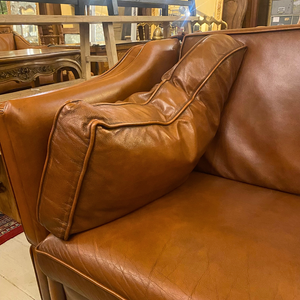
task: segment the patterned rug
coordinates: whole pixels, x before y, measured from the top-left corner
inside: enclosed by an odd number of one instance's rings
[[[12,219],[5,215],[0,212],[0,245],[19,234],[23,232],[23,229],[21,224]]]

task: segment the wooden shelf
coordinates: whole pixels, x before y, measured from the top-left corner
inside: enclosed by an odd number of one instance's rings
[[[191,22],[201,22],[200,17],[188,17],[166,16],[84,16],[79,15],[73,16],[51,15],[40,15],[36,16],[28,15],[2,15],[0,19],[0,25],[36,25],[59,24],[79,24],[80,28],[80,37],[81,63],[83,78],[87,80],[91,78],[91,65],[89,36],[89,24],[95,24],[102,23],[104,32],[107,56],[107,60],[110,68],[117,63],[118,60],[113,27],[113,23],[139,23],[162,24],[164,29],[164,36],[168,37],[169,22],[184,22],[187,24],[188,32],[191,33]]]
[[[116,22],[121,23],[143,23],[141,22],[158,23],[169,22],[200,21],[199,17],[184,17],[186,18],[175,16],[72,16],[50,15],[39,15],[35,16],[23,15],[1,15],[0,25],[36,25],[59,24],[74,24],[87,23],[91,24],[106,23],[112,23]]]

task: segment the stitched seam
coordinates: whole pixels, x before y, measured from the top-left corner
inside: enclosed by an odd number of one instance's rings
[[[132,123],[116,123],[108,124],[101,120],[97,120],[97,126],[101,125],[105,128],[113,129],[121,127],[137,126],[156,125],[169,125],[175,121],[188,106],[192,103],[199,92],[212,76],[221,64],[229,57],[233,54],[241,50],[247,48],[244,46],[242,46],[228,53],[220,60],[206,77],[204,81],[202,82],[193,95],[184,105],[174,116],[172,119],[166,122],[160,121],[152,121]],[[143,105],[149,104],[149,102],[148,101],[147,103]],[[204,104],[202,100],[201,102]]]
[[[290,25],[292,26],[277,28],[277,26],[274,26],[275,28],[265,26],[265,28],[257,28],[250,30],[248,28],[244,28],[237,30],[231,30],[231,29],[219,31],[212,31],[208,34],[204,32],[202,33],[196,33],[190,34],[185,36],[184,39],[185,41],[185,38],[191,38],[194,36],[202,36],[218,34],[227,34],[225,35],[240,34],[260,33],[275,32],[285,31],[294,30],[299,30],[299,26],[295,25]]]
[[[90,143],[85,156],[84,162],[82,166],[82,170],[78,182],[75,195],[73,201],[71,211],[69,215],[69,219],[66,231],[65,232],[64,239],[67,240],[71,229],[76,208],[81,190],[82,185],[84,180],[88,165],[96,139],[96,128],[100,125],[104,125],[98,120],[92,120],[90,124],[91,124],[91,128]],[[245,48],[244,46],[234,50],[229,53],[222,58],[215,66],[210,73],[200,85],[195,92],[192,97],[172,119],[166,123],[153,121],[153,123],[139,124],[122,124],[122,126],[115,126],[111,125],[110,129],[111,128],[130,126],[149,125],[168,125],[174,122],[186,109],[194,100],[198,93],[215,72],[215,71],[228,57],[237,52]],[[201,101],[204,106],[206,105]]]
[[[52,146],[51,148],[53,137],[54,139],[54,130],[55,132],[57,126],[58,120],[60,113],[64,107],[66,105],[62,105],[64,106],[61,106],[55,116],[54,121],[51,132],[49,138],[47,148],[47,156],[45,162],[43,171],[40,183],[39,191],[38,195],[37,208],[36,215],[37,213],[37,219],[41,224],[39,211],[40,209],[41,199],[41,195],[43,191],[44,186],[45,176],[49,166],[50,153],[52,152]],[[66,226],[61,226],[61,234],[63,234]],[[65,218],[66,220],[67,214],[68,213],[65,213],[63,219],[66,224]]]
[[[115,292],[106,287],[98,282],[94,280],[90,277],[84,274],[68,264],[50,254],[42,251],[38,249],[36,249],[36,252],[40,253],[42,255],[48,256],[49,258],[53,260],[72,271],[73,272],[77,273],[77,274],[95,285],[100,288],[121,300],[126,300],[128,299],[124,298]]]
[[[88,148],[86,152],[86,153],[82,167],[81,173],[78,181],[75,194],[72,202],[72,206],[70,211],[69,213],[69,217],[66,230],[64,235],[64,239],[66,240],[68,239],[71,228],[71,226],[73,222],[74,215],[81,189],[87,169],[92,152],[95,143],[96,131],[96,122],[92,121],[91,125],[90,126],[90,140]]]
[[[58,121],[59,115],[63,108],[69,103],[79,102],[78,101],[78,100],[74,101],[69,101],[62,105],[56,114],[53,126],[49,137],[47,151],[47,155],[41,179],[41,183],[39,189],[37,205],[36,213],[37,217],[37,219],[40,223],[40,215],[39,213],[41,201],[41,196],[43,189],[44,185],[44,181],[45,175],[48,169],[49,165],[50,154],[52,149],[51,146],[54,135],[54,131],[56,130]],[[76,200],[75,205],[76,207],[77,200],[79,195],[80,189],[76,188],[75,195],[72,201],[71,211],[66,211],[63,216],[62,221],[67,224],[65,225],[59,224],[61,225],[59,236],[64,235],[64,239],[67,239],[70,229],[71,226],[70,221],[70,216],[72,221],[75,209],[74,204],[74,199]],[[131,47],[131,49],[127,51],[129,52],[123,58],[124,61],[130,52],[133,51]],[[146,45],[144,45],[137,55],[133,61],[136,59],[136,58],[141,52],[145,46]],[[116,64],[113,69],[109,69],[112,70],[118,66],[120,64]],[[83,169],[80,176],[81,177],[82,175]],[[139,45],[138,45],[134,47],[139,47]],[[79,177],[79,181],[80,183],[80,179]],[[78,195],[76,194],[78,191]],[[86,169],[84,172],[85,173]],[[83,177],[82,180],[83,182]]]
[[[48,168],[48,166],[50,155],[51,149],[50,145],[52,141],[54,133],[55,128],[56,130],[59,115],[63,108],[69,103],[79,102],[76,100],[74,101],[68,101],[61,106],[55,116],[54,121],[51,132],[49,137],[47,149],[47,155],[41,179],[41,183],[39,189],[37,205],[37,218],[40,223],[39,209],[40,207],[40,200],[42,191],[44,184],[44,180],[45,174]],[[139,47],[139,45],[137,45],[128,50],[127,52],[119,62],[112,68],[107,71],[107,72],[100,76],[101,78],[107,75],[121,64],[133,49]],[[140,51],[139,52],[137,56],[140,54],[145,45],[144,45]]]

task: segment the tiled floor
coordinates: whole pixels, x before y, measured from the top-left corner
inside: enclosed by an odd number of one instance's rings
[[[39,293],[33,269],[29,252],[29,244],[26,239],[24,233],[23,233],[8,241],[0,246],[0,300],[40,300]]]

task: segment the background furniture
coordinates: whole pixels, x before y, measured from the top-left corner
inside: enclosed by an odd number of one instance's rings
[[[299,20],[300,10],[300,5],[299,1],[287,0],[278,0],[276,1],[270,1],[270,8],[268,24],[272,26],[297,24]]]
[[[80,51],[67,52],[62,50],[60,58],[60,53],[57,53],[58,50],[50,49],[45,46],[35,46],[26,41],[23,37],[12,31],[11,26],[3,25],[0,28],[0,58],[1,62],[0,87],[0,94],[31,87],[48,84],[55,82],[60,82],[62,78],[60,73],[63,68],[67,69],[71,68],[74,72],[75,78],[81,78],[81,68],[78,62],[80,59]],[[28,61],[24,63],[23,59],[28,59]],[[52,55],[52,59],[48,58]]]
[[[81,62],[83,78],[87,80],[91,78],[91,62],[108,62],[109,67],[113,66],[117,63],[118,59],[116,48],[116,44],[114,36],[113,22],[126,23],[137,23],[148,22],[152,24],[162,24],[167,29],[163,32],[165,37],[169,36],[168,30],[170,22],[202,22],[199,17],[187,17],[183,18],[170,16],[159,17],[151,16],[103,16],[99,17],[95,16],[35,16],[34,19],[30,16],[9,16],[5,15],[1,17],[0,25],[25,24],[47,25],[48,24],[80,24],[81,56]],[[90,52],[89,33],[89,24],[96,24],[98,23],[102,23],[104,32],[107,56],[103,57],[91,56]],[[216,20],[211,20],[211,22],[223,23]]]
[[[163,8],[163,15],[166,16],[168,15],[168,5],[178,5],[189,6],[193,16],[194,9],[194,5],[195,1],[193,0],[182,1],[178,0],[167,0],[163,1],[151,0],[120,0],[122,1],[116,0],[60,0],[59,3],[62,4],[71,4],[75,6],[75,15],[86,15],[86,6],[91,5],[107,6],[108,8],[109,15],[118,15],[118,6],[131,7],[136,7],[149,8],[154,7],[159,8]],[[26,2],[47,3],[57,3],[56,0],[30,0]]]
[[[228,29],[238,28],[242,28],[248,5],[248,0],[224,0],[223,18],[226,23],[227,23],[228,27]]]
[[[80,54],[80,50],[52,48],[46,48],[44,49],[29,49],[5,51],[0,51],[0,84],[11,81],[29,83],[33,82],[35,87],[40,85],[39,80],[40,76],[48,76],[52,75],[55,83],[60,82],[62,78],[61,74],[62,70],[71,71],[77,80],[81,77]]]
[[[31,251],[43,298],[52,299],[72,299],[81,300],[102,298],[107,299],[184,299],[188,297],[198,299],[219,298],[248,299],[249,295],[254,299],[272,300],[283,295],[288,300],[299,297],[300,203],[299,199],[300,157],[299,115],[300,105],[298,100],[300,26],[278,27],[214,32],[210,34],[227,34],[249,47],[223,112],[218,132],[186,182],[176,189],[142,208],[109,223],[72,236],[68,241],[61,240],[50,234],[36,220],[36,204],[41,176],[47,154],[47,143],[55,113],[62,103],[72,97],[92,103],[121,100],[134,92],[151,90],[164,71],[177,61],[179,50],[174,40],[163,40],[158,43],[148,43],[140,54],[140,46],[131,50],[120,64],[105,75],[69,89],[29,98],[12,101],[1,106],[0,122],[0,141],[9,175],[17,201],[26,235],[32,244]],[[197,33],[186,37],[180,55],[184,55],[208,33]],[[289,65],[279,56],[281,52],[294,59]],[[224,75],[220,85],[233,76],[230,72]],[[59,205],[60,199],[53,204],[53,214],[55,204]],[[187,148],[186,155],[190,153],[191,148]]]

